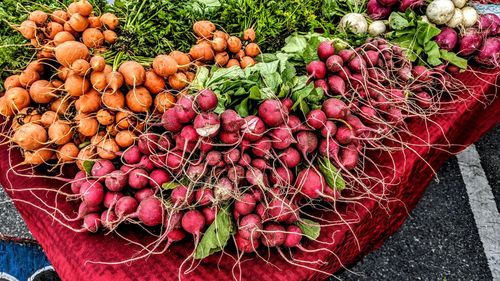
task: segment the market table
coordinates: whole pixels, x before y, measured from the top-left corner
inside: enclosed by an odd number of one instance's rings
[[[294,257],[298,259],[323,262],[313,265],[316,269],[332,273],[356,261],[371,251],[381,246],[385,239],[397,230],[417,203],[433,176],[433,169],[437,170],[451,154],[436,147],[445,148],[455,154],[478,139],[493,126],[500,121],[500,99],[494,97],[498,90],[498,73],[489,72],[478,74],[467,72],[456,76],[472,89],[476,98],[468,99],[467,103],[459,102],[447,105],[449,113],[433,116],[434,123],[412,120],[409,124],[409,128],[415,135],[426,138],[435,148],[415,145],[413,148],[419,155],[409,150],[394,152],[392,156],[397,161],[395,165],[398,183],[385,192],[390,194],[391,201],[381,202],[367,198],[360,201],[361,204],[349,204],[343,217],[347,220],[357,220],[353,223],[322,228],[320,241],[335,241],[328,247],[335,255],[323,250],[315,253],[294,252]],[[100,234],[76,233],[55,222],[46,214],[31,205],[18,201],[23,200],[40,205],[40,201],[34,200],[34,194],[50,205],[56,200],[60,209],[70,215],[74,207],[60,196],[56,199],[53,192],[40,191],[28,192],[19,189],[30,187],[57,189],[61,183],[51,179],[33,179],[6,174],[10,167],[7,159],[12,158],[12,164],[19,163],[21,158],[17,151],[9,152],[6,145],[1,145],[0,150],[0,184],[6,188],[7,193],[15,200],[15,204],[33,235],[43,248],[62,280],[177,280],[179,266],[192,249],[190,242],[173,245],[166,253],[126,264],[108,265],[91,262],[96,261],[109,262],[127,260],[140,248],[126,242],[114,234],[104,236]],[[253,255],[247,255],[241,265],[242,273],[234,264],[234,260],[227,255],[214,255],[206,259],[190,274],[181,276],[183,280],[205,280],[209,279],[230,280],[236,277],[242,280],[320,280],[329,277],[323,273],[291,265],[279,257],[275,251],[269,256],[264,252],[265,261]],[[126,237],[144,242],[150,239],[132,227],[121,231]],[[304,242],[304,248],[315,249],[319,247],[317,242]],[[389,160],[387,156],[377,159],[382,163]]]

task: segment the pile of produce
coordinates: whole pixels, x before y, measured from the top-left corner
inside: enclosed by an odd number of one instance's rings
[[[474,56],[476,63],[498,67],[500,48],[498,34],[500,23],[496,15],[473,15],[475,10],[463,1],[436,0],[427,5],[422,1],[309,1],[281,1],[285,12],[294,7],[294,14],[288,14],[292,31],[284,29],[281,14],[274,16],[268,11],[280,10],[276,3],[249,5],[230,0],[210,1],[188,1],[185,6],[168,1],[116,1],[115,6],[94,6],[86,0],[69,3],[66,9],[50,7],[32,11],[16,28],[34,49],[33,58],[4,80],[5,92],[0,95],[0,113],[4,118],[3,137],[8,144],[22,153],[25,160],[8,171],[24,176],[52,178],[65,183],[61,188],[45,191],[67,199],[76,212],[68,214],[44,203],[37,207],[72,231],[117,235],[132,225],[157,240],[143,245],[143,251],[129,261],[155,254],[165,254],[172,243],[182,241],[194,242],[193,252],[186,260],[201,259],[220,251],[241,255],[275,248],[283,257],[283,250],[302,251],[307,240],[317,240],[323,227],[343,223],[341,210],[360,199],[368,197],[382,204],[391,200],[386,190],[397,182],[394,167],[378,165],[377,156],[399,150],[413,150],[409,122],[432,122],[433,115],[447,113],[449,103],[474,98],[461,82],[448,73],[468,68],[466,56]],[[248,11],[254,19],[243,26],[237,7]],[[277,20],[275,25],[263,25],[256,19]],[[338,219],[327,219],[322,213],[335,213]],[[418,145],[431,146],[425,139],[417,139]],[[292,33],[313,29],[322,33]],[[321,8],[323,12],[314,17],[310,13]],[[339,19],[338,26],[330,24],[332,18]],[[18,168],[32,167],[32,174]],[[329,251],[327,245],[317,251]],[[78,167],[77,173],[67,167]],[[365,17],[365,10],[374,21]]]

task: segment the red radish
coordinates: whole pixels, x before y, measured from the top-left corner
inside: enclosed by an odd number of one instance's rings
[[[106,192],[103,202],[104,207],[109,209],[110,208],[114,207],[114,206],[118,200],[124,196],[122,193],[116,192]]]
[[[251,253],[257,251],[258,246],[259,248],[260,243],[258,239],[254,239],[248,240],[244,238],[238,233],[237,233],[234,238],[237,249],[243,253]]]
[[[193,126],[189,125],[185,125],[182,129],[180,134],[176,135],[175,139],[176,143],[176,145],[175,149],[178,150],[186,152],[192,152],[196,147],[199,136],[196,130]]]
[[[262,220],[267,219],[267,212],[265,207],[262,203],[258,203],[255,211],[258,216],[259,214],[259,216]]]
[[[265,136],[263,137],[252,144],[252,152],[255,156],[260,157],[265,157],[269,155],[272,145],[272,143],[269,137]]]
[[[341,70],[344,63],[343,58],[338,55],[333,55],[329,57],[328,58],[326,61],[326,65],[329,71],[335,73],[340,71]]]
[[[248,168],[245,175],[246,177],[246,179],[250,185],[258,186],[265,185],[267,180],[268,179],[264,177],[266,176],[263,172],[263,171],[256,168]]]
[[[276,127],[284,123],[287,113],[282,109],[284,108],[282,104],[279,100],[268,99],[261,103],[258,110],[258,114],[259,116],[265,124],[271,127]]]
[[[298,226],[294,225],[288,225],[286,229],[286,238],[283,244],[285,247],[289,247],[290,248],[299,246],[302,238],[303,234],[301,230]]]
[[[195,198],[196,203],[200,206],[205,206],[210,204],[213,200],[214,199],[213,192],[211,189],[207,188],[201,188],[196,191]]]
[[[136,164],[140,162],[141,158],[141,154],[139,149],[138,146],[131,146],[124,152],[122,156],[126,164]]]
[[[160,136],[152,133],[148,133],[146,134],[141,134],[138,139],[138,147],[141,153],[144,154],[148,155],[156,153],[158,149],[158,141],[159,143]]]
[[[327,120],[329,121],[326,121],[324,126],[325,127],[321,128],[321,134],[324,138],[328,138],[334,136],[337,130],[337,127],[334,122]]]
[[[193,107],[193,103],[192,96],[182,96],[177,102],[175,106],[173,108],[175,112],[175,116],[177,117],[179,123],[184,124],[189,122],[195,118],[196,114],[196,113]]]
[[[137,211],[139,220],[145,225],[150,227],[155,226],[162,224],[164,215],[164,208],[162,202],[158,198],[154,197],[149,197],[142,200],[139,205]]]
[[[113,210],[106,210],[101,214],[100,219],[102,224],[104,228],[110,229],[114,228],[115,224],[118,222],[118,218]]]
[[[292,131],[290,132],[295,133],[301,130],[307,130],[307,126],[303,125],[301,120],[296,116],[294,115],[290,115],[288,119],[287,126]]]
[[[231,181],[226,177],[221,177],[217,182],[214,188],[214,195],[216,199],[217,200],[224,201],[228,200],[233,197],[235,190],[235,188]]]
[[[97,181],[93,180],[89,180],[84,182],[83,182],[80,189],[80,193],[82,197],[82,201],[86,203],[87,206],[92,207],[99,206],[97,205],[101,204],[104,198],[104,189],[102,185]]]
[[[178,119],[177,120],[176,112],[174,108],[170,108],[163,113],[162,118],[162,124],[164,128],[168,131],[173,133],[178,132],[182,129],[182,125]]]
[[[272,223],[270,223],[265,225],[263,233],[261,239],[260,239],[263,245],[267,247],[277,247],[283,245],[286,239],[285,228],[282,226],[278,224]]]
[[[229,151],[223,154],[223,159],[225,163],[233,165],[239,161],[241,155],[239,150],[235,148],[234,148]]]
[[[208,137],[212,138],[216,136],[220,128],[220,121],[218,116],[214,113],[202,113],[198,115],[197,115],[194,120],[194,127],[196,130],[196,132],[199,136],[204,137]]]
[[[245,167],[249,166],[252,160],[249,154],[243,153],[245,154],[242,154],[239,161],[238,162],[239,165],[243,167]]]
[[[319,79],[314,81],[314,87],[317,88],[321,88],[325,94],[328,94],[329,92],[329,90],[327,82],[323,79]]]
[[[424,0],[401,0],[401,3],[398,10],[400,11],[398,12],[404,12],[408,9],[416,10],[424,5]]]
[[[389,6],[387,7],[393,6],[397,4],[398,4],[399,1],[397,0],[377,0],[379,4],[383,5],[384,6]]]
[[[184,160],[182,156],[182,152],[178,150],[175,150],[167,154],[166,160],[166,164],[167,168],[174,170],[176,170],[180,168],[183,164]]]
[[[366,61],[369,65],[369,66],[373,67],[377,66],[379,58],[379,53],[376,51],[372,50],[369,50],[364,53],[364,57]]]
[[[375,20],[379,20],[388,19],[388,18],[392,11],[392,8],[389,6],[385,6],[381,4],[378,1],[380,0],[369,0],[367,4],[367,13],[371,18]]]
[[[158,188],[162,186],[163,184],[171,181],[171,177],[169,173],[166,170],[162,169],[154,169],[150,174],[149,184],[151,187]]]
[[[218,103],[218,99],[216,95],[212,90],[208,89],[204,89],[199,92],[198,93],[196,97],[196,102],[199,108],[203,111],[210,111],[216,108]]]
[[[207,154],[206,159],[206,161],[208,165],[213,166],[217,165],[222,159],[222,154],[218,151],[211,151]]]
[[[202,212],[206,222],[206,225],[211,225],[215,219],[217,212],[216,207],[206,207],[202,209]]]
[[[440,34],[437,35],[434,39],[441,49],[452,51],[455,47],[457,45],[458,39],[458,35],[456,31],[452,28],[448,27],[444,27],[443,29],[442,27]]]
[[[352,75],[350,69],[345,66],[336,74],[340,77],[345,81],[348,81]]]
[[[170,231],[169,231],[167,235],[169,242],[175,242],[180,241],[184,239],[186,235],[186,232],[181,229],[174,229]]]
[[[130,171],[128,179],[128,186],[134,189],[141,189],[147,186],[149,182],[148,175],[147,171],[141,168],[137,168]]]
[[[91,171],[91,175],[94,177],[98,178],[101,182],[105,180],[105,176],[115,170],[115,168],[113,164],[110,160],[98,160],[100,161],[96,161],[92,167]]]
[[[296,145],[298,150],[306,157],[307,154],[315,151],[318,145],[318,139],[316,135],[316,134],[310,131],[302,131],[297,134],[296,139],[297,137],[297,143]]]
[[[130,215],[136,212],[138,205],[138,203],[136,199],[130,196],[124,196],[119,199],[116,203],[115,207],[115,211],[116,215],[120,218],[122,218],[125,216]]]
[[[482,36],[476,29],[472,28],[468,28],[465,32],[464,36],[460,39],[459,46],[459,51],[456,53],[461,56],[467,56],[471,55],[477,51],[482,46],[482,42],[483,40]]]
[[[167,134],[165,133],[161,135],[159,140],[158,141],[158,146],[159,150],[166,152],[167,151],[171,148],[172,144],[172,140],[170,136]]]
[[[287,186],[291,184],[294,180],[294,175],[291,170],[285,167],[277,167],[272,171],[270,175],[270,179],[271,183],[281,185]]]
[[[155,191],[153,189],[149,188],[145,188],[141,189],[135,193],[134,198],[139,202],[140,202],[146,198],[150,197],[155,195]]]
[[[227,177],[233,182],[238,183],[245,177],[245,170],[242,166],[238,165],[229,165],[227,173]]]
[[[278,222],[283,222],[288,220],[293,213],[293,211],[290,207],[290,202],[286,199],[282,199],[274,198],[269,204],[267,211],[269,218]]]
[[[325,101],[322,106],[322,109],[325,113],[328,118],[340,119],[344,119],[347,114],[349,110],[346,104],[342,101],[338,99],[334,98],[330,98]]]
[[[479,51],[479,54],[475,57],[476,61],[485,65],[493,66],[498,68],[500,65],[500,39],[497,37],[491,37],[487,39],[486,39],[484,43]]]
[[[239,116],[237,112],[233,110],[229,109],[226,109],[221,115],[221,123],[224,131],[229,132],[238,132],[245,123],[245,120]]]
[[[307,73],[313,78],[316,79],[323,79],[326,75],[327,70],[326,67],[325,63],[321,61],[313,61],[309,63],[306,68]]]
[[[81,202],[78,209],[78,217],[76,218],[80,219],[84,217],[86,215],[92,213],[98,212],[101,210],[101,206],[99,206],[89,207],[85,202]]]
[[[395,107],[390,107],[387,113],[387,117],[386,118],[388,122],[390,122],[396,126],[397,126],[401,125],[404,121],[404,118],[402,113],[401,110]]]
[[[428,82],[430,79],[431,72],[424,66],[414,66],[412,70],[412,75],[417,81],[424,82]]]
[[[194,164],[189,166],[186,173],[188,178],[191,180],[195,182],[199,180],[202,176],[204,176],[206,172],[206,168],[204,164],[202,163],[198,163],[200,164]]]
[[[338,157],[339,147],[338,143],[332,138],[334,137],[329,137],[331,138],[323,139],[320,142],[319,149],[319,153],[320,155],[328,157],[329,159],[333,159],[336,163],[338,161]]]
[[[172,190],[171,197],[172,203],[175,205],[189,204],[189,205],[193,203],[194,198],[192,193],[190,193],[190,192],[186,186],[182,185],[178,185],[175,189]]]
[[[254,214],[249,214],[242,217],[239,223],[238,232],[238,233],[242,238],[247,239],[258,239],[261,235],[261,231],[263,226],[262,224],[262,220],[258,215]]]
[[[83,222],[84,220],[83,227],[88,231],[94,233],[98,231],[101,226],[100,215],[96,213],[92,213],[85,216]]]
[[[241,138],[239,134],[239,132],[231,132],[223,131],[219,133],[219,138],[222,143],[226,144],[230,144],[234,145],[234,144],[238,143]]]
[[[142,168],[149,172],[151,171],[155,168],[155,164],[154,163],[150,158],[149,156],[145,155],[144,154],[141,158],[141,160],[137,165],[138,168]]]
[[[71,189],[74,195],[75,194],[80,194],[80,190],[82,185],[86,180],[87,176],[85,172],[83,171],[79,171],[75,176],[71,182]]]
[[[270,135],[272,139],[272,146],[274,149],[281,150],[285,149],[295,142],[291,131],[284,123],[277,128],[273,129]]]
[[[238,198],[234,204],[234,208],[239,214],[244,215],[250,214],[255,208],[256,203],[256,199],[254,198],[253,194],[245,193],[239,199]]]
[[[355,54],[354,50],[349,49],[345,49],[340,51],[339,51],[338,55],[341,57],[343,62],[345,63],[350,61],[356,54]]]
[[[342,125],[338,127],[337,132],[335,136],[337,140],[340,144],[345,145],[351,143],[354,137],[354,133],[350,128],[345,125]]]
[[[292,109],[294,103],[292,99],[290,98],[286,98],[281,101],[282,103],[282,104],[287,111],[287,114],[288,112],[289,114]]]
[[[318,56],[320,60],[325,61],[335,53],[335,48],[333,44],[331,42],[327,41],[324,41],[319,44],[317,51]]]
[[[264,171],[269,168],[267,164],[266,160],[260,158],[256,158],[251,161],[251,165],[255,168],[261,171]]]
[[[196,210],[190,210],[183,215],[181,223],[182,224],[182,228],[187,232],[195,236],[196,240],[198,240],[201,232],[205,226],[205,222],[206,222],[204,217],[203,214]]]
[[[300,162],[301,160],[301,156],[298,150],[294,148],[290,147],[286,149],[279,155],[280,162],[281,161],[285,167],[289,168],[293,168],[297,166]]]
[[[422,108],[426,109],[432,106],[433,103],[432,98],[428,93],[424,92],[418,92],[415,96],[418,107],[419,106]]]
[[[345,170],[351,170],[355,168],[359,159],[359,153],[358,153],[355,145],[351,144],[346,147],[342,149],[341,148],[340,157],[341,164]]]
[[[264,123],[259,117],[252,115],[250,115],[244,119],[246,123],[242,126],[243,132],[243,138],[252,142],[259,140],[263,135],[265,132],[266,128]]]
[[[366,70],[366,63],[361,56],[357,55],[349,61],[348,65],[350,70],[355,73],[360,73],[365,70]]]
[[[326,114],[322,111],[320,109],[317,109],[313,110],[308,113],[306,121],[309,126],[315,129],[318,129],[323,128],[327,120]]]
[[[323,175],[316,170],[312,168],[308,168],[303,170],[298,174],[297,179],[295,185],[296,189],[306,196],[312,199],[315,199],[322,195],[326,184]]]
[[[201,140],[200,147],[200,151],[202,154],[206,154],[207,153],[213,149],[213,143],[212,139],[208,138],[204,138]]]
[[[105,182],[105,186],[106,186],[108,190],[116,192],[121,191],[127,185],[128,179],[127,174],[119,170],[117,170],[110,173],[106,176]]]

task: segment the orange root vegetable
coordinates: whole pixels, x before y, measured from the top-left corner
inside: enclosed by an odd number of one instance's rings
[[[177,72],[178,68],[178,64],[175,59],[170,56],[166,55],[160,55],[154,58],[152,66],[155,73],[162,77],[166,77],[173,74]]]
[[[135,86],[142,85],[144,82],[146,74],[144,67],[140,64],[134,61],[124,61],[120,66],[118,70],[122,75],[124,79],[125,84],[129,86]]]
[[[145,113],[149,111],[149,109],[153,103],[153,99],[151,95],[148,90],[144,87],[138,87],[134,89],[132,89],[127,93],[126,98],[126,103],[128,108],[132,111],[138,113]]]
[[[258,45],[254,43],[249,43],[245,48],[245,54],[248,56],[253,58],[260,54],[260,49]]]
[[[30,69],[25,69],[27,70],[22,71],[19,77],[19,80],[22,86],[25,87],[31,86],[31,84],[40,79],[40,75],[39,73],[35,71]]]
[[[240,51],[242,47],[242,43],[240,39],[239,38],[235,36],[231,36],[227,41],[228,48],[230,52],[235,53],[239,52]]]
[[[44,127],[48,127],[52,124],[58,120],[58,116],[57,116],[56,112],[52,111],[45,111],[41,116],[40,122]]]
[[[90,68],[90,64],[86,60],[80,59],[78,59],[72,63],[71,67],[70,67],[71,69],[76,75],[83,76],[88,72]]]
[[[83,42],[87,47],[92,48],[96,48],[101,47],[104,43],[104,36],[102,32],[96,28],[88,28],[83,32],[82,37]]]
[[[69,67],[60,66],[57,73],[58,78],[64,81],[66,80],[68,76],[73,75],[73,73]]]
[[[42,165],[40,164],[46,163],[51,159],[54,154],[54,153],[51,149],[47,148],[42,148],[35,151],[26,151],[24,154],[24,161],[23,163],[31,165]]]
[[[26,70],[31,70],[36,72],[40,74],[43,74],[45,67],[44,69],[44,64],[40,61],[39,60],[35,60],[35,61],[30,62],[26,68]]]
[[[54,22],[58,23],[62,25],[69,19],[69,17],[68,13],[62,10],[55,10],[51,15],[51,20]]]
[[[91,145],[94,146],[98,145],[99,143],[103,141],[105,136],[106,136],[106,132],[104,131],[99,131],[97,134],[91,137],[90,142]]]
[[[87,18],[77,12],[70,17],[69,21],[68,21],[72,29],[78,32],[82,32],[86,30],[89,24]]]
[[[55,49],[55,56],[58,62],[64,66],[68,67],[75,61],[78,59],[83,59],[87,60],[89,57],[89,51],[87,47],[82,43],[75,41],[68,41],[58,45]]]
[[[121,88],[124,82],[124,80],[123,76],[120,72],[116,71],[109,72],[111,73],[106,74],[106,79],[107,87],[108,87],[114,92],[115,92],[120,88]]]
[[[189,55],[195,60],[199,60],[203,62],[208,62],[213,60],[215,55],[210,43],[205,41],[193,46],[190,50]]]
[[[56,47],[57,46],[58,46],[65,42],[71,41],[75,41],[75,38],[70,32],[66,31],[61,31],[54,36],[53,41]]]
[[[106,126],[106,130],[108,135],[113,136],[113,137],[117,135],[119,132],[118,127],[113,124]]]
[[[89,18],[88,16],[89,27],[92,28],[102,28],[102,24],[100,20],[100,17],[94,16],[90,16]]]
[[[87,17],[91,15],[93,11],[93,8],[91,3],[90,3],[86,0],[81,0],[75,3],[77,13],[81,14],[82,16]]]
[[[32,11],[29,15],[28,19],[36,23],[36,25],[41,26],[47,21],[48,17],[48,16],[45,12],[38,10]]]
[[[155,107],[158,112],[163,113],[168,109],[174,106],[176,101],[175,97],[169,92],[165,91],[161,93],[160,93],[155,97],[154,104]]]
[[[112,72],[113,71],[113,67],[111,66],[112,65],[106,64],[104,69],[103,72],[103,73],[107,74]]]
[[[240,67],[240,64],[238,60],[236,59],[230,59],[226,65],[227,68],[234,67],[232,66],[236,66]]]
[[[185,73],[187,78],[188,82],[192,82],[195,79],[196,75],[194,72],[187,72]]]
[[[106,79],[106,74],[102,72],[95,72],[95,71],[91,73],[90,78],[91,83],[93,87],[94,88],[100,91],[102,91],[106,88],[107,84]]]
[[[62,98],[58,98],[60,99],[57,99],[53,102],[50,105],[50,110],[54,111],[55,112],[59,115],[65,115],[68,111],[70,106],[68,101]]]
[[[70,95],[76,97],[78,97],[86,93],[90,88],[90,82],[86,79],[80,76],[76,75],[71,75],[66,78],[65,84],[65,91]]]
[[[5,96],[4,94],[5,100],[5,101],[10,108],[13,112],[18,112],[27,107],[28,107],[31,101],[30,98],[28,91],[22,88],[18,87],[14,87],[6,91]]]
[[[215,57],[215,64],[220,67],[221,67],[225,66],[228,62],[229,60],[229,56],[227,52],[220,52],[222,53],[217,53]]]
[[[119,23],[119,19],[113,14],[109,13],[104,13],[106,14],[101,15],[100,19],[103,25],[109,29],[112,30],[116,29]]]
[[[40,125],[32,123],[28,123],[19,127],[15,132],[11,140],[22,148],[28,150],[35,150],[44,146],[47,139],[47,131]]]
[[[24,117],[20,119],[23,121],[19,123],[23,124],[30,123],[35,123],[40,124],[41,116],[37,111],[36,109],[31,107],[27,107],[20,111],[18,114],[19,118],[20,117],[24,115]]]
[[[252,58],[248,56],[246,56],[241,59],[240,64],[243,69],[249,66],[255,65],[255,60]]]
[[[188,80],[185,74],[181,72],[178,72],[168,77],[168,81],[171,88],[175,90],[180,90],[184,88],[188,85]]]
[[[19,75],[10,75],[12,76],[7,77],[4,82],[4,87],[7,91],[8,90],[15,87],[22,87],[22,86],[19,80]]]
[[[89,145],[81,149],[77,157],[77,165],[80,170],[85,171],[85,169],[83,165],[84,162],[92,160],[95,156],[95,150],[94,146]]]
[[[78,112],[84,113],[88,113],[95,112],[99,110],[101,106],[101,96],[96,90],[92,89],[90,91],[83,95],[78,98],[75,103],[75,107]]]
[[[213,36],[214,31],[215,33],[216,28],[214,24],[212,22],[203,20],[205,21],[199,21],[194,23],[193,28],[193,30],[196,36],[202,38],[211,39]]]
[[[214,51],[218,52],[222,52],[226,50],[227,46],[227,40],[223,38],[217,37],[215,38],[213,38],[212,42],[211,40],[211,45]]]
[[[191,60],[188,54],[178,51],[173,51],[168,55],[170,56],[177,62],[178,66],[178,70],[182,71],[186,71],[189,69],[191,62]]]
[[[62,80],[56,79],[52,79],[51,82],[52,85],[55,90],[58,89],[62,89],[64,85],[64,82],[60,81]]]
[[[123,130],[128,129],[132,126],[131,118],[130,114],[124,111],[120,111],[116,113],[115,119],[116,127]]]
[[[74,3],[69,4],[67,8],[68,15],[71,16],[76,13],[78,13],[78,6],[76,2],[72,2]]]
[[[48,137],[51,142],[57,145],[62,145],[67,143],[72,139],[73,135],[72,129],[70,124],[67,121],[57,120],[49,126],[48,131]]]
[[[243,40],[253,42],[255,41],[256,36],[255,32],[253,28],[249,28],[245,30],[243,34]]]
[[[117,154],[120,150],[119,146],[118,145],[114,139],[104,139],[101,143],[97,145],[97,152],[100,158],[105,159],[110,159],[108,160],[114,159],[118,156]]]
[[[153,94],[157,94],[164,90],[166,84],[164,78],[163,78],[158,75],[153,71],[150,70],[146,72],[144,86]]]
[[[51,102],[55,97],[54,88],[51,82],[46,80],[38,80],[32,84],[29,90],[29,92],[31,99],[35,102],[39,104],[46,104]]]
[[[91,67],[93,71],[100,72],[104,71],[106,64],[104,57],[100,56],[93,56],[90,60],[90,67]]]
[[[227,41],[227,39],[229,39],[230,35],[225,32],[218,30],[216,30],[213,34],[213,38],[221,38]]]
[[[97,113],[96,116],[97,120],[99,123],[100,124],[106,126],[113,124],[115,120],[115,116],[108,110],[104,109],[100,109]]]
[[[58,149],[56,153],[58,158],[61,162],[68,162],[75,161],[80,151],[78,147],[74,143],[70,142],[72,143],[67,143],[62,146]]]
[[[5,96],[1,96],[3,97],[0,97],[0,113],[2,116],[9,117],[14,115],[14,111],[12,109],[9,105],[9,104],[6,100]]]
[[[245,55],[246,57],[245,51],[243,50],[241,50],[237,52],[233,57],[234,59],[241,60]]]
[[[54,39],[57,34],[63,31],[63,25],[55,22],[49,22],[46,27],[45,29],[45,33],[48,39]]]
[[[116,134],[115,139],[116,142],[120,147],[125,148],[131,146],[134,142],[136,138],[136,135],[132,132],[128,130],[123,130],[121,131],[120,131]]]
[[[77,129],[80,134],[87,137],[91,137],[95,135],[98,131],[99,127],[99,124],[95,118],[90,117],[86,116],[82,116],[77,122]]]
[[[106,106],[108,108],[114,110],[122,110],[125,106],[125,98],[122,92],[120,91],[115,91],[115,92],[107,90],[103,93],[101,98],[102,100],[102,104]]]
[[[117,41],[118,37],[116,33],[114,31],[110,30],[106,30],[102,32],[104,33],[103,34],[105,42],[109,44],[113,44]]]
[[[63,25],[64,31],[66,31],[74,35],[78,34],[77,33],[71,26],[69,22],[69,21],[65,22]]]

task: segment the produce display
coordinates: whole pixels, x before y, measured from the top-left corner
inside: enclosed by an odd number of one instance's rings
[[[359,1],[290,1],[239,4],[232,0],[200,1],[139,1],[119,0],[113,6],[97,1],[78,0],[26,5],[17,21],[8,23],[24,38],[0,53],[3,83],[0,98],[4,142],[25,159],[5,172],[28,177],[50,178],[61,187],[46,191],[66,200],[73,207],[74,213],[61,212],[56,202],[49,204],[41,200],[38,208],[57,222],[74,231],[118,236],[129,242],[122,232],[139,231],[155,237],[154,243],[141,244],[143,251],[127,260],[101,262],[125,263],[155,255],[168,255],[171,243],[188,243],[194,248],[179,271],[188,272],[201,260],[218,252],[234,256],[237,264],[245,255],[262,257],[270,250],[288,260],[290,251],[309,251],[302,246],[318,238],[324,226],[349,223],[341,215],[361,198],[372,198],[380,203],[392,201],[388,189],[399,182],[394,167],[378,165],[379,154],[433,145],[426,138],[411,143],[406,136],[414,136],[407,125],[412,122],[432,123],[432,116],[448,113],[450,102],[466,102],[474,96],[453,74],[477,66],[498,69],[500,56],[500,18],[493,14],[480,15],[467,1],[434,0],[429,2],[377,0]],[[20,13],[13,1],[0,2],[0,14]],[[315,269],[291,257],[291,265]],[[15,64],[4,57],[21,53]],[[9,45],[6,34],[2,29],[0,36],[2,43]],[[336,219],[326,219],[324,213],[335,213]],[[10,186],[20,192],[37,189],[33,187],[20,189]],[[244,12],[253,18],[241,19]],[[326,247],[315,251],[329,251]]]

